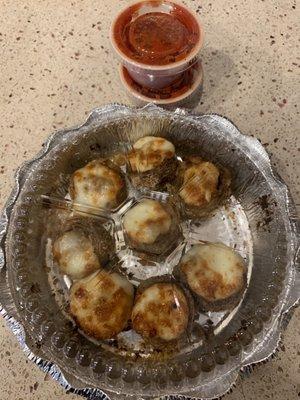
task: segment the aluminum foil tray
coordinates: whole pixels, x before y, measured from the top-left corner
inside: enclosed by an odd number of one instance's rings
[[[288,313],[298,303],[300,290],[299,255],[299,222],[287,187],[271,168],[269,157],[257,139],[245,136],[227,119],[218,115],[190,115],[179,109],[171,113],[150,104],[139,110],[113,104],[93,110],[86,121],[80,126],[54,133],[46,142],[41,152],[32,160],[24,164],[17,172],[15,187],[7,202],[0,220],[0,294],[1,312],[29,358],[50,374],[66,388],[91,399],[152,398],[213,398],[223,395],[233,386],[240,370],[247,370],[253,365],[269,358],[275,352],[286,324]],[[127,200],[113,214],[104,216],[108,220],[105,226],[115,238],[119,263],[134,284],[147,278],[170,273],[183,251],[198,240],[220,241],[235,248],[245,259],[248,269],[246,290],[238,306],[230,312],[218,312],[200,313],[188,341],[166,358],[160,357],[153,358],[149,349],[143,350],[131,331],[120,334],[116,339],[96,343],[78,331],[68,316],[67,307],[69,280],[59,274],[51,258],[51,243],[48,236],[49,212],[70,207],[66,194],[70,176],[77,168],[98,157],[105,157],[129,147],[138,138],[149,134],[166,137],[177,147],[183,147],[229,169],[232,175],[232,194],[225,205],[204,221],[186,221],[181,223],[182,239],[163,262],[155,260],[149,270],[144,267],[132,269],[133,256],[127,247],[122,234],[120,219],[125,210],[135,201],[145,195],[165,201],[166,193],[146,192],[130,186]],[[196,326],[203,328],[208,339],[203,341],[203,331]]]

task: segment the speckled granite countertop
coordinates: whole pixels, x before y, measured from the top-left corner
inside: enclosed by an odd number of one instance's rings
[[[0,1],[0,170],[0,207],[2,207],[13,185],[13,174],[18,165],[35,154],[49,133],[56,129],[80,123],[92,108],[108,102],[128,102],[117,76],[117,62],[110,49],[108,37],[109,24],[113,16],[127,1],[117,0],[83,1],[33,0]],[[227,116],[235,122],[244,133],[258,137],[267,148],[277,169],[290,186],[296,202],[300,203],[299,183],[300,177],[299,84],[299,31],[296,26],[299,15],[295,0],[227,0],[203,0],[202,2],[191,0],[184,2],[198,12],[206,32],[205,44],[202,54],[205,78],[204,94],[197,110],[202,113],[213,111]],[[281,350],[271,362],[256,368],[249,378],[239,379],[236,388],[225,398],[229,400],[286,400],[297,400],[300,395],[300,335],[299,331],[300,313],[297,309],[288,327]],[[71,400],[79,397],[64,392],[58,385],[25,358],[14,337],[1,320],[0,329],[0,399],[12,400],[65,399]]]

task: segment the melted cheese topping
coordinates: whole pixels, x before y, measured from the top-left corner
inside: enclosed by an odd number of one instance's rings
[[[141,202],[129,210],[125,215],[123,222],[125,230],[130,239],[138,243],[149,244],[153,244],[159,236],[167,233],[171,226],[171,216],[158,201],[147,199],[141,201]]]
[[[184,171],[183,180],[183,184],[180,190],[179,194],[186,204],[199,207],[206,204],[210,202],[213,196],[217,191],[219,176],[219,171],[217,167],[213,164],[209,162],[200,162],[193,164]]]
[[[90,274],[101,267],[98,258],[95,253],[91,241],[80,232],[74,231],[68,231],[58,238],[53,245],[53,255],[61,271],[69,276],[73,279],[80,279]]]
[[[189,316],[189,309],[186,297],[181,289],[177,285],[166,283],[157,283],[145,289],[142,293],[137,296],[132,313],[132,321],[134,330],[146,338],[158,338],[167,341],[177,339],[187,328]]]
[[[132,285],[127,279],[116,273],[109,273],[103,270],[85,279],[78,281],[72,285],[70,292],[70,311],[79,326],[86,334],[99,340],[113,338],[125,328],[129,320],[133,304],[134,291]]]
[[[244,276],[246,269],[244,261],[242,257],[230,248],[222,244],[216,243],[194,245],[183,257],[180,263],[180,269],[185,275],[188,284],[194,292],[208,301],[223,300],[228,298],[241,290],[244,284]]]
[[[165,139],[160,137],[150,136],[145,137],[141,138],[133,145],[133,149],[128,155],[128,159],[130,164],[133,171],[141,172],[145,172],[153,169],[159,166],[166,160],[172,158],[175,154],[175,148],[173,144]]]
[[[73,201],[82,204],[94,207],[98,207],[106,209],[111,209],[118,205],[117,202],[117,197],[119,193],[124,187],[124,182],[121,176],[115,171],[106,166],[99,160],[94,160],[82,168],[76,171],[73,175],[73,181],[74,193],[72,193]]]

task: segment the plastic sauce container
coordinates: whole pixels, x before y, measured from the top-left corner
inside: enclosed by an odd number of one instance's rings
[[[197,105],[202,92],[203,78],[203,72],[201,62],[199,61],[193,65],[193,66],[182,73],[180,77],[171,84],[162,89],[153,89],[142,86],[133,80],[129,74],[125,66],[121,65],[119,71],[121,81],[123,84],[129,97],[136,105],[141,106],[151,102],[160,106],[171,109],[181,107],[193,108]]]
[[[113,21],[110,34],[112,45],[133,80],[139,84],[148,88],[155,89],[163,88],[176,81],[183,72],[197,62],[198,55],[203,43],[203,30],[195,14],[182,5],[173,1],[157,0],[148,0],[133,4],[121,11]]]

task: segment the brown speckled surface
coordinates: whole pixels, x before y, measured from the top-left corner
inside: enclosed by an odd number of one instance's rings
[[[108,31],[111,18],[128,1],[114,0],[88,1],[57,1],[53,0],[9,1],[0,0],[0,111],[0,207],[12,188],[14,170],[23,161],[33,156],[51,131],[79,123],[94,106],[115,101],[128,103],[117,76],[117,62],[109,48]],[[290,186],[296,202],[300,203],[299,183],[300,177],[299,88],[299,30],[297,24],[298,9],[294,0],[234,0],[194,1],[184,2],[198,12],[206,31],[205,45],[202,53],[205,78],[204,94],[197,110],[201,112],[216,112],[226,115],[235,122],[244,133],[258,137],[267,147],[274,164]],[[284,341],[284,348],[271,363],[256,368],[249,378],[239,379],[236,389],[225,398],[231,400],[297,400],[300,396],[300,336],[299,331],[300,311],[297,309],[288,327]],[[47,376],[26,360],[15,339],[1,320],[0,329],[0,374],[0,400],[76,399],[74,395],[68,394]]]

